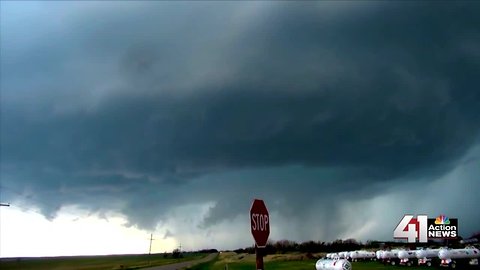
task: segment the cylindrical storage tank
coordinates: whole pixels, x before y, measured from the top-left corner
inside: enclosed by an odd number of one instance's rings
[[[353,269],[351,264],[348,260],[342,259],[335,260],[329,259],[321,259],[317,261],[315,266],[317,270],[349,270]]]
[[[364,250],[357,250],[359,251],[354,251],[350,252],[350,258],[354,261],[360,260],[373,259],[376,257],[376,254],[377,253]]]
[[[440,249],[424,249],[420,250],[417,250],[416,252],[416,256],[418,259],[427,258],[434,258],[438,257],[438,254]]]
[[[416,251],[410,250],[401,250],[400,252],[399,250],[398,257],[400,259],[409,259],[416,258]]]
[[[349,253],[349,258],[352,258],[350,259],[355,260],[359,258],[359,251],[353,251]]]
[[[382,253],[382,259],[391,259],[398,258],[398,254],[399,250],[393,249],[395,250],[385,251]]]
[[[478,249],[474,248],[467,248],[463,249],[441,249],[439,252],[439,258],[443,260],[448,259],[467,259],[479,258],[480,256],[480,252]]]
[[[376,253],[372,251],[370,252],[371,251],[367,251],[366,254],[366,258],[369,259],[375,259],[376,257]]]
[[[379,260],[383,259],[382,258],[382,256],[383,250],[380,250],[376,251],[376,258]]]
[[[393,252],[389,251],[383,251],[382,254],[382,259],[389,259],[394,257]]]

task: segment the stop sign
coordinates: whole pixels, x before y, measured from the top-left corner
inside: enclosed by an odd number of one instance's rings
[[[251,226],[251,232],[255,241],[256,245],[261,248],[265,247],[270,233],[270,223],[269,214],[265,204],[263,200],[255,199],[253,202],[250,212]]]

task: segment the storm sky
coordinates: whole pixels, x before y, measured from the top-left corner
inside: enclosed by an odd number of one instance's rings
[[[195,248],[237,248],[251,245],[248,212],[253,198],[264,198],[271,214],[271,239],[331,241],[340,238],[392,240],[393,229],[404,214],[445,215],[458,218],[460,235],[467,237],[480,229],[479,193],[480,157],[480,3],[476,2],[285,2],[183,2],[146,1],[97,2],[91,1],[1,2],[1,36],[0,167],[1,201],[37,209],[49,220],[54,221],[62,207],[74,207],[86,216],[94,215],[107,220],[110,212],[125,216],[125,226],[159,234]]]

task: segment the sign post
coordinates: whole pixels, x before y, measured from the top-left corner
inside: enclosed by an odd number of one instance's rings
[[[263,257],[263,251],[267,243],[270,232],[270,220],[268,211],[265,204],[263,200],[255,199],[250,210],[251,230],[252,235],[255,241],[256,261],[256,270],[264,270]]]

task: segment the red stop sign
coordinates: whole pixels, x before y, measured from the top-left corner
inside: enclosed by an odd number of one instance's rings
[[[251,226],[251,232],[256,243],[257,247],[265,247],[270,233],[270,223],[269,214],[265,204],[263,200],[255,199],[253,202],[250,212]]]

